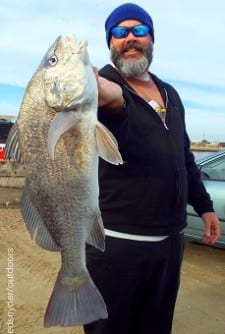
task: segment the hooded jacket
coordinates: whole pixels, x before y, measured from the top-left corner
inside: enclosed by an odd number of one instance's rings
[[[200,173],[195,163],[193,154],[190,150],[190,142],[186,131],[183,106],[180,98],[175,89],[152,74],[151,75],[159,90],[166,106],[166,126],[151,106],[141,97],[135,91],[111,65],[107,65],[99,71],[99,75],[117,83],[121,86],[126,105],[119,113],[112,113],[101,107],[98,112],[98,118],[114,135],[118,141],[119,149],[124,161],[123,165],[115,166],[100,159],[99,167],[100,207],[105,228],[126,233],[157,236],[162,235],[168,235],[180,232],[186,225],[186,207],[187,203],[191,204],[199,215],[205,212],[214,211],[210,198],[200,178]]]

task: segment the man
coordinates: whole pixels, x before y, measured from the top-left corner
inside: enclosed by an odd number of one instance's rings
[[[200,179],[200,175],[194,161],[185,127],[184,109],[176,90],[148,71],[152,58],[154,38],[154,31],[152,19],[144,9],[132,3],[126,3],[118,7],[110,14],[105,23],[106,37],[114,67],[110,65],[104,67],[97,76],[99,88],[99,118],[113,133],[117,139],[124,162],[123,166],[114,166],[101,160],[99,168],[100,204],[106,235],[106,251],[102,253],[91,246],[87,246],[87,263],[90,274],[106,302],[109,317],[84,326],[85,334],[171,334],[173,314],[179,285],[181,264],[183,255],[184,237],[183,231],[186,225],[186,203],[191,203],[202,219],[205,225],[204,242],[212,244],[219,238],[220,232],[219,222],[214,212],[212,203]]]

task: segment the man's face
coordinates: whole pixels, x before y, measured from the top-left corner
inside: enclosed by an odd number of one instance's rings
[[[113,35],[111,39],[110,50],[110,56],[112,61],[117,68],[127,77],[138,76],[142,74],[147,71],[152,61],[153,51],[153,45],[151,37],[149,33],[143,37],[136,37],[131,31],[127,36],[123,38],[115,38]],[[135,20],[125,20],[119,24],[119,26],[132,27],[139,24],[143,24],[139,21]]]

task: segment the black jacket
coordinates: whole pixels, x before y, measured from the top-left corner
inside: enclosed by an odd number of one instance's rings
[[[100,207],[105,227],[117,231],[145,235],[165,235],[180,232],[186,225],[186,205],[188,201],[199,214],[213,210],[212,203],[200,179],[200,173],[194,161],[194,157],[190,150],[190,143],[185,128],[184,109],[176,90],[168,84],[158,79],[155,75],[150,74],[160,91],[167,107],[166,119],[167,129],[157,114],[146,101],[136,94],[127,83],[111,65],[107,65],[100,71],[100,75],[112,81],[119,83],[122,88],[126,106],[122,111],[116,114],[111,113],[103,108],[99,108],[98,119],[110,129],[117,139],[120,151],[125,162],[124,165],[115,166],[100,159],[99,170],[100,200]]]

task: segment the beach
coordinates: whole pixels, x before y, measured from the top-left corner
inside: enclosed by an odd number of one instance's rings
[[[21,334],[31,333],[36,334],[83,334],[82,327],[60,328],[61,327],[43,328],[43,320],[45,311],[60,265],[60,254],[56,252],[50,252],[40,248],[31,238],[22,219],[18,205],[22,189],[14,189],[0,188],[0,195],[1,206],[0,211],[0,324],[0,333],[8,333],[10,328],[14,330],[10,333]],[[225,291],[225,251],[223,250],[187,242],[185,246],[185,253],[181,277],[181,284],[175,313],[173,334],[225,334],[225,313],[224,309]]]

